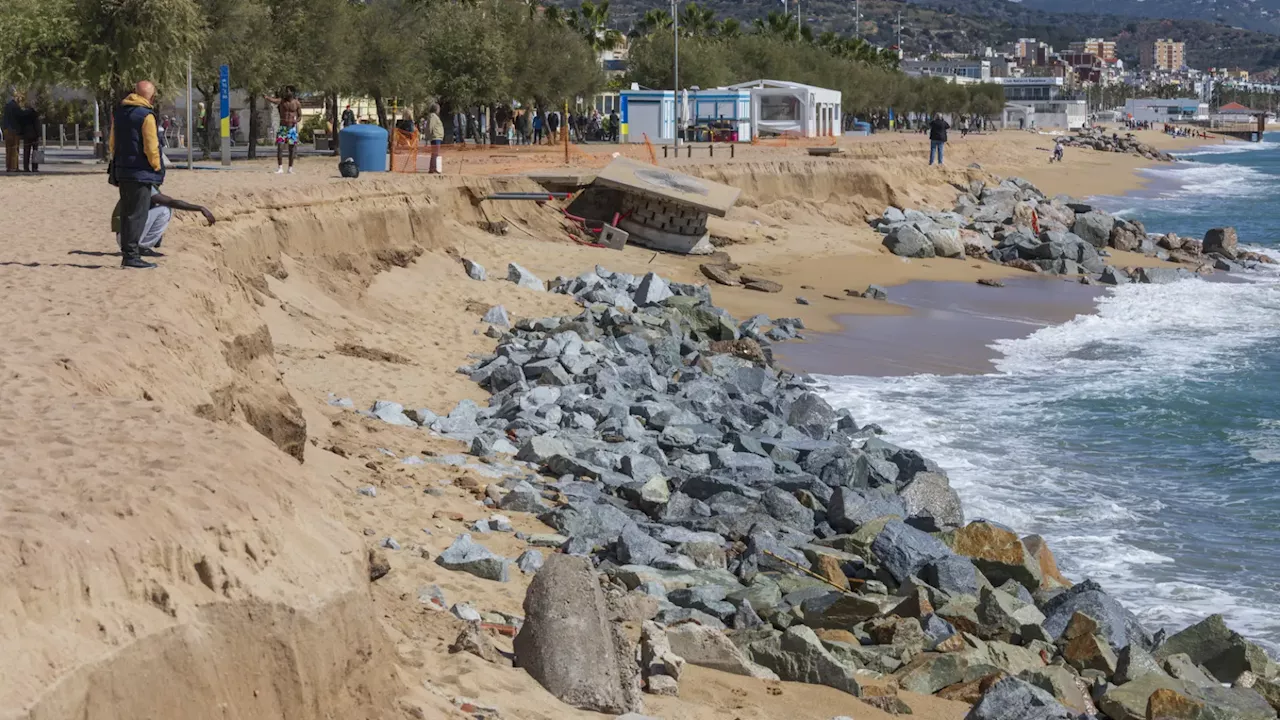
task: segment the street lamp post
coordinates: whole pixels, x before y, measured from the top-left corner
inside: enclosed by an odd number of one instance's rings
[[[675,122],[674,143],[678,148],[681,144],[681,109],[679,85],[679,33],[678,0],[672,0],[673,37],[674,41],[673,92],[675,103]]]

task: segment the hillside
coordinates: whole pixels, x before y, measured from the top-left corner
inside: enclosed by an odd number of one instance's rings
[[[1239,27],[1257,31],[1276,33],[1280,31],[1280,0],[1215,0],[1209,3],[1198,0],[1163,0],[1157,3],[1147,2],[1143,0],[1077,0],[1068,6],[1049,0],[1022,0],[1026,7],[1049,12],[1060,12],[1064,10],[1075,13],[1092,15],[1102,13],[1148,18],[1173,18],[1205,21]]]
[[[1005,0],[929,0],[911,3],[888,0],[862,0],[863,36],[879,46],[895,44],[897,15],[902,13],[902,44],[908,55],[936,52],[979,52],[987,46],[1000,46],[1022,37],[1034,37],[1062,49],[1071,41],[1093,36],[1118,39],[1120,55],[1129,63],[1137,65],[1140,45],[1161,36],[1187,41],[1188,62],[1194,67],[1242,67],[1253,72],[1280,67],[1280,37],[1199,20],[1150,20],[1112,15],[1050,13]],[[853,3],[848,0],[801,0],[806,23],[817,31],[831,30],[851,36],[854,31]],[[782,7],[771,0],[705,0],[699,4],[714,10],[717,19],[736,18],[746,24]],[[614,25],[626,31],[653,5],[637,0],[614,0],[611,10]]]

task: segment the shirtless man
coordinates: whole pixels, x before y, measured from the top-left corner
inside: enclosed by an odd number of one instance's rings
[[[295,95],[296,91],[293,86],[286,86],[280,98],[263,95],[265,100],[277,106],[280,117],[280,124],[278,128],[276,138],[278,167],[276,174],[284,174],[283,159],[284,146],[288,145],[288,156],[289,160],[288,171],[292,175],[295,158],[296,148],[299,141],[298,132],[298,124],[300,120],[301,106]]]

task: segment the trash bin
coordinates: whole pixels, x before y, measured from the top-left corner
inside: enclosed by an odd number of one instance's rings
[[[361,172],[387,172],[388,131],[378,125],[366,124],[355,124],[342,129],[339,134],[339,153],[342,159],[353,158]]]

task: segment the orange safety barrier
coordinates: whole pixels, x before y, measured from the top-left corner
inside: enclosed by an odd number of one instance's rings
[[[650,163],[657,166],[656,152],[647,134],[648,133],[642,133],[644,144],[648,152]]]
[[[392,137],[391,158],[391,172],[414,173],[418,172],[419,137],[417,132],[409,133],[395,127]]]

